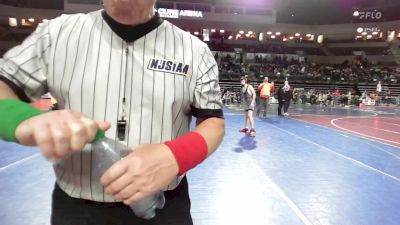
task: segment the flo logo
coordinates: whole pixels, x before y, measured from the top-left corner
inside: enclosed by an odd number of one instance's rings
[[[374,10],[375,11],[355,11],[353,14],[354,17],[357,17],[362,20],[366,20],[370,19],[375,20],[379,20],[383,18],[383,16],[382,12]]]

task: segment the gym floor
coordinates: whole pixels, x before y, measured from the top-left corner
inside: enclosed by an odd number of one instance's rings
[[[294,105],[289,109],[290,117],[276,117],[276,105],[270,106],[267,118],[256,118],[256,137],[252,138],[238,132],[244,126],[244,116],[238,106],[231,105],[225,109],[226,126],[227,130],[225,138],[219,150],[206,161],[188,174],[192,204],[192,214],[195,225],[295,225],[299,224],[366,225],[398,225],[400,220],[400,107],[383,107],[349,108]],[[35,148],[28,148],[0,141],[0,198],[3,202],[0,206],[0,225],[49,225],[51,194],[54,184],[54,175],[50,163],[43,159]]]

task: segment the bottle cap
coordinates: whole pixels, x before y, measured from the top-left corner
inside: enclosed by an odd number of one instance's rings
[[[101,129],[98,129],[97,134],[96,132],[95,140],[94,138],[93,142],[96,141],[97,141],[105,137],[105,131]]]

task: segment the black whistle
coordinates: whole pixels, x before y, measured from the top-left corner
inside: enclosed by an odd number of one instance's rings
[[[127,123],[125,119],[121,119],[123,120],[118,120],[117,123],[117,135],[119,140],[121,141],[125,141],[125,139],[126,127]]]

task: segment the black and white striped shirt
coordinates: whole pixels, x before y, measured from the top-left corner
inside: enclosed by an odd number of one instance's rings
[[[140,144],[161,143],[178,137],[189,132],[192,115],[201,118],[222,117],[222,109],[220,88],[218,82],[218,68],[213,56],[206,44],[197,38],[156,16],[150,22],[134,27],[121,25],[114,21],[101,10],[86,14],[64,15],[39,25],[35,32],[20,45],[10,50],[0,61],[0,78],[12,86],[21,98],[32,101],[49,92],[56,98],[60,107],[82,112],[89,117],[98,121],[109,121],[113,125],[106,134],[109,138],[117,138],[117,122],[123,115],[127,121],[125,144],[132,148]],[[92,161],[90,144],[84,150],[69,157],[54,166],[58,184],[66,193],[73,197],[105,202],[113,202],[113,197],[105,195],[101,183],[93,177],[93,166],[97,163]],[[173,190],[178,184],[180,177],[168,187]]]

